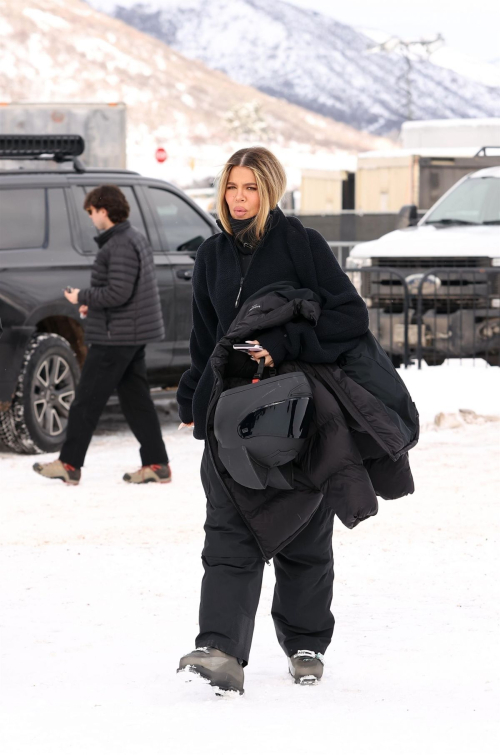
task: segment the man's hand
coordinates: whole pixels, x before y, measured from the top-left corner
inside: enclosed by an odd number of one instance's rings
[[[261,351],[253,352],[248,352],[248,354],[254,361],[259,362],[261,358],[265,358],[265,367],[274,367],[274,362],[271,356],[267,350],[261,348]],[[246,341],[246,343],[260,345],[258,341],[254,340],[255,341]]]
[[[80,289],[71,289],[71,293],[65,290],[64,293],[65,298],[71,303],[73,304],[77,304],[78,302],[78,296]]]
[[[187,427],[194,427],[194,422],[189,423],[185,423],[181,422],[178,427],[178,430],[183,429]]]
[[[86,317],[88,313],[88,306],[86,305],[81,305],[79,308],[79,312],[81,316]]]

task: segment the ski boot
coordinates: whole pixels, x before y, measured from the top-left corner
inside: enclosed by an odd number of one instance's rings
[[[313,685],[318,683],[323,674],[324,660],[324,656],[320,653],[308,650],[300,650],[288,659],[289,671],[296,684],[305,685]]]
[[[212,647],[200,647],[180,659],[179,667],[176,673],[187,672],[196,675],[214,687],[216,695],[225,697],[229,693],[243,695],[244,670],[238,659]]]

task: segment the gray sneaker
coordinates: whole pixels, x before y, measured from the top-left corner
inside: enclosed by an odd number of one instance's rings
[[[171,482],[172,478],[171,470],[169,464],[154,464],[152,465],[144,466],[132,473],[128,473],[124,474],[123,479],[126,482],[135,484],[158,483],[167,483]]]
[[[323,674],[324,662],[324,657],[321,653],[317,653],[307,650],[300,650],[289,659],[289,671],[296,684],[305,685],[312,685],[317,683],[321,678]]]
[[[200,647],[181,658],[177,672],[189,672],[200,677],[214,687],[217,695],[222,696],[231,693],[243,694],[244,671],[238,659],[212,647]]]

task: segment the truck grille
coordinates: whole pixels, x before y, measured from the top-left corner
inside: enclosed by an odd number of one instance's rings
[[[458,309],[488,308],[490,299],[498,296],[500,289],[500,269],[497,273],[492,271],[490,258],[456,258],[446,261],[448,265],[441,265],[442,259],[423,260],[428,266],[422,265],[420,259],[384,259],[372,259],[374,269],[362,271],[362,296],[373,299],[373,306],[387,310],[400,309],[403,305],[405,290],[403,280],[414,274],[419,274],[435,269],[439,281],[435,286],[432,279],[423,286],[422,297],[424,311],[430,308],[440,311],[454,311]],[[410,307],[416,306],[417,293],[414,288],[410,288]],[[383,267],[392,268],[393,272],[388,269],[384,272]]]
[[[410,270],[416,272],[434,268],[491,268],[491,258],[469,257],[422,258],[416,259],[411,257],[407,258],[402,258],[372,258],[372,265],[376,267],[390,267],[396,269]]]

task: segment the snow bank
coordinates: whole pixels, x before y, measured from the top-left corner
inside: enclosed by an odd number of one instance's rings
[[[420,371],[415,365],[407,369],[397,370],[406,384],[417,406],[423,424],[431,422],[439,412],[456,413],[461,409],[468,409],[480,414],[500,416],[500,369],[488,366],[483,359],[448,360],[440,367],[428,367],[424,361]]]
[[[115,414],[109,414],[92,444],[80,487],[72,488],[41,479],[30,470],[33,458],[0,453],[2,559],[0,660],[3,751],[12,755],[134,755],[307,754],[460,755],[497,753],[498,581],[493,570],[498,552],[498,456],[500,424],[495,422],[424,434],[411,456],[417,491],[414,496],[395,502],[380,501],[380,514],[350,532],[337,523],[334,533],[336,572],[333,609],[337,622],[322,684],[307,689],[293,685],[287,675],[286,660],[276,640],[270,614],[274,570],[267,566],[243,699],[217,700],[209,688],[179,683],[175,672],[180,655],[191,649],[196,635],[205,503],[198,475],[202,444],[164,420],[163,431],[173,465],[172,485],[135,487],[121,482],[121,475],[138,463],[136,443]],[[493,414],[498,370],[441,368],[403,371],[424,417],[462,407]]]

